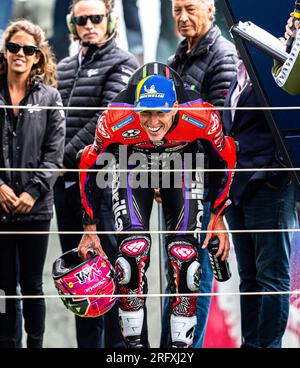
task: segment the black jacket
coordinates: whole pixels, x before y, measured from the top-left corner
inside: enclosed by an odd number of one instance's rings
[[[1,125],[0,136],[1,143],[0,162],[0,168],[38,168],[55,169],[60,168],[62,164],[65,133],[65,127],[64,112],[61,110],[41,110],[37,106],[61,106],[61,99],[58,91],[51,87],[45,85],[40,81],[36,81],[22,102],[22,105],[34,107],[30,109],[21,110],[15,129],[9,117],[8,109],[1,107],[8,104],[4,97],[5,93],[4,89],[6,77],[0,76],[0,120]],[[16,195],[20,195],[23,191],[27,192],[37,199],[37,200],[31,211],[25,215],[8,215],[0,208],[0,221],[6,222],[19,221],[46,220],[51,219],[53,212],[53,186],[58,176],[58,172],[24,172],[0,171],[0,184],[5,183],[15,191]]]
[[[187,41],[186,39],[181,42],[174,56],[169,59],[169,65],[178,72],[186,84],[199,93],[204,101],[212,104],[216,106],[223,106],[224,102],[230,83],[236,74],[236,70],[237,56],[235,46],[223,37],[218,26],[214,25],[194,48],[191,53],[187,54]]]
[[[126,85],[131,74],[138,66],[137,62],[133,55],[117,47],[115,40],[111,39],[103,47],[95,49],[90,48],[89,53],[85,58],[84,62],[80,64],[80,54],[63,59],[58,65],[58,71],[59,79],[58,88],[61,95],[64,106],[69,106],[82,107],[82,110],[74,110],[66,112],[66,135],[64,165],[68,168],[77,168],[76,156],[79,150],[92,143],[94,139],[96,125],[101,111],[90,110],[86,110],[85,107],[105,107]],[[75,175],[68,174],[67,178],[72,176],[75,180]]]

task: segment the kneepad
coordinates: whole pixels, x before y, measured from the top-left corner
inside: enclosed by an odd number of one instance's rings
[[[170,271],[175,284],[175,288],[177,292],[185,293],[197,291],[199,289],[201,272],[201,268],[198,259],[197,251],[194,246],[187,242],[181,241],[173,241],[168,246],[168,254],[170,261],[171,268]]]
[[[150,241],[148,237],[135,236],[126,239],[121,243],[118,256],[116,262],[115,267],[117,278],[118,284],[126,286],[126,288],[134,290],[139,289],[142,287],[141,285],[143,281],[144,275],[149,265]]]

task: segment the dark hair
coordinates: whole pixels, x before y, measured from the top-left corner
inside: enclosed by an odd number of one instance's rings
[[[3,41],[3,45],[0,51],[0,75],[7,73],[7,61],[4,56],[5,48],[6,43],[9,42],[14,35],[19,32],[22,31],[30,35],[34,38],[36,45],[39,49],[38,51],[40,59],[38,63],[32,66],[32,67],[28,82],[28,85],[31,85],[37,77],[40,77],[45,84],[49,84],[55,87],[57,83],[56,68],[55,60],[51,49],[46,40],[44,31],[40,27],[25,19],[21,19],[10,23],[4,32],[2,36]]]

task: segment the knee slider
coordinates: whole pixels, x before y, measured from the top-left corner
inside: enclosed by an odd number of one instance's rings
[[[190,243],[182,241],[176,241],[169,244],[168,251],[171,263],[174,278],[178,291],[182,292],[197,291],[199,288],[200,283],[201,269],[196,249]]]
[[[127,285],[133,289],[137,288],[140,281],[148,267],[149,263],[150,239],[146,237],[131,237],[126,239],[121,243],[119,255],[116,261],[116,266],[115,264],[117,279],[119,284],[123,285]]]
[[[123,257],[118,257],[115,264],[115,268],[117,279],[119,284],[124,285],[128,284],[130,282],[131,278],[131,267],[129,262]]]
[[[193,261],[188,267],[186,278],[187,286],[190,291],[198,291],[199,289],[200,284],[201,268],[200,263],[197,261]]]

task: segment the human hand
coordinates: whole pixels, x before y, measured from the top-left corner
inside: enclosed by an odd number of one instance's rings
[[[218,230],[226,230],[226,227],[223,220],[223,216],[219,216],[219,217],[216,223],[214,231],[213,230],[214,236],[218,237],[220,242],[219,246],[218,251],[216,254],[216,258],[222,255],[221,259],[224,261],[228,259],[229,255],[230,246],[229,237],[228,233],[223,232],[218,234]],[[205,240],[203,244],[202,249],[205,249],[207,246],[210,238],[212,237],[212,233],[207,233]],[[210,221],[207,230],[212,230],[212,226],[216,215],[212,213]]]
[[[161,197],[160,190],[159,188],[155,188],[154,191],[154,198],[156,202],[160,204],[161,202],[162,204],[162,199]]]
[[[95,234],[90,234],[86,233],[88,234],[83,234],[80,243],[78,247],[78,254],[83,260],[87,260],[88,258],[88,252],[93,249],[94,250],[104,259],[109,259],[103,250],[103,249],[101,245],[99,237]],[[84,230],[88,232],[92,232],[96,231],[96,225],[84,225]]]
[[[17,213],[22,214],[26,214],[30,212],[36,201],[36,199],[28,193],[26,192],[22,192],[19,197],[19,204],[14,208],[12,212],[13,214]]]
[[[298,20],[297,19],[294,23],[293,13],[289,14],[291,15],[287,22],[285,29],[286,30],[284,36],[287,41],[293,34],[293,24],[296,29],[299,29],[299,25],[300,25]]]
[[[5,184],[2,184],[0,187],[0,204],[2,208],[6,213],[10,213],[12,211],[17,207],[19,203],[19,199],[14,192],[12,188]]]
[[[62,177],[65,175],[67,168],[65,165],[63,165],[61,171],[59,172],[59,176]]]

